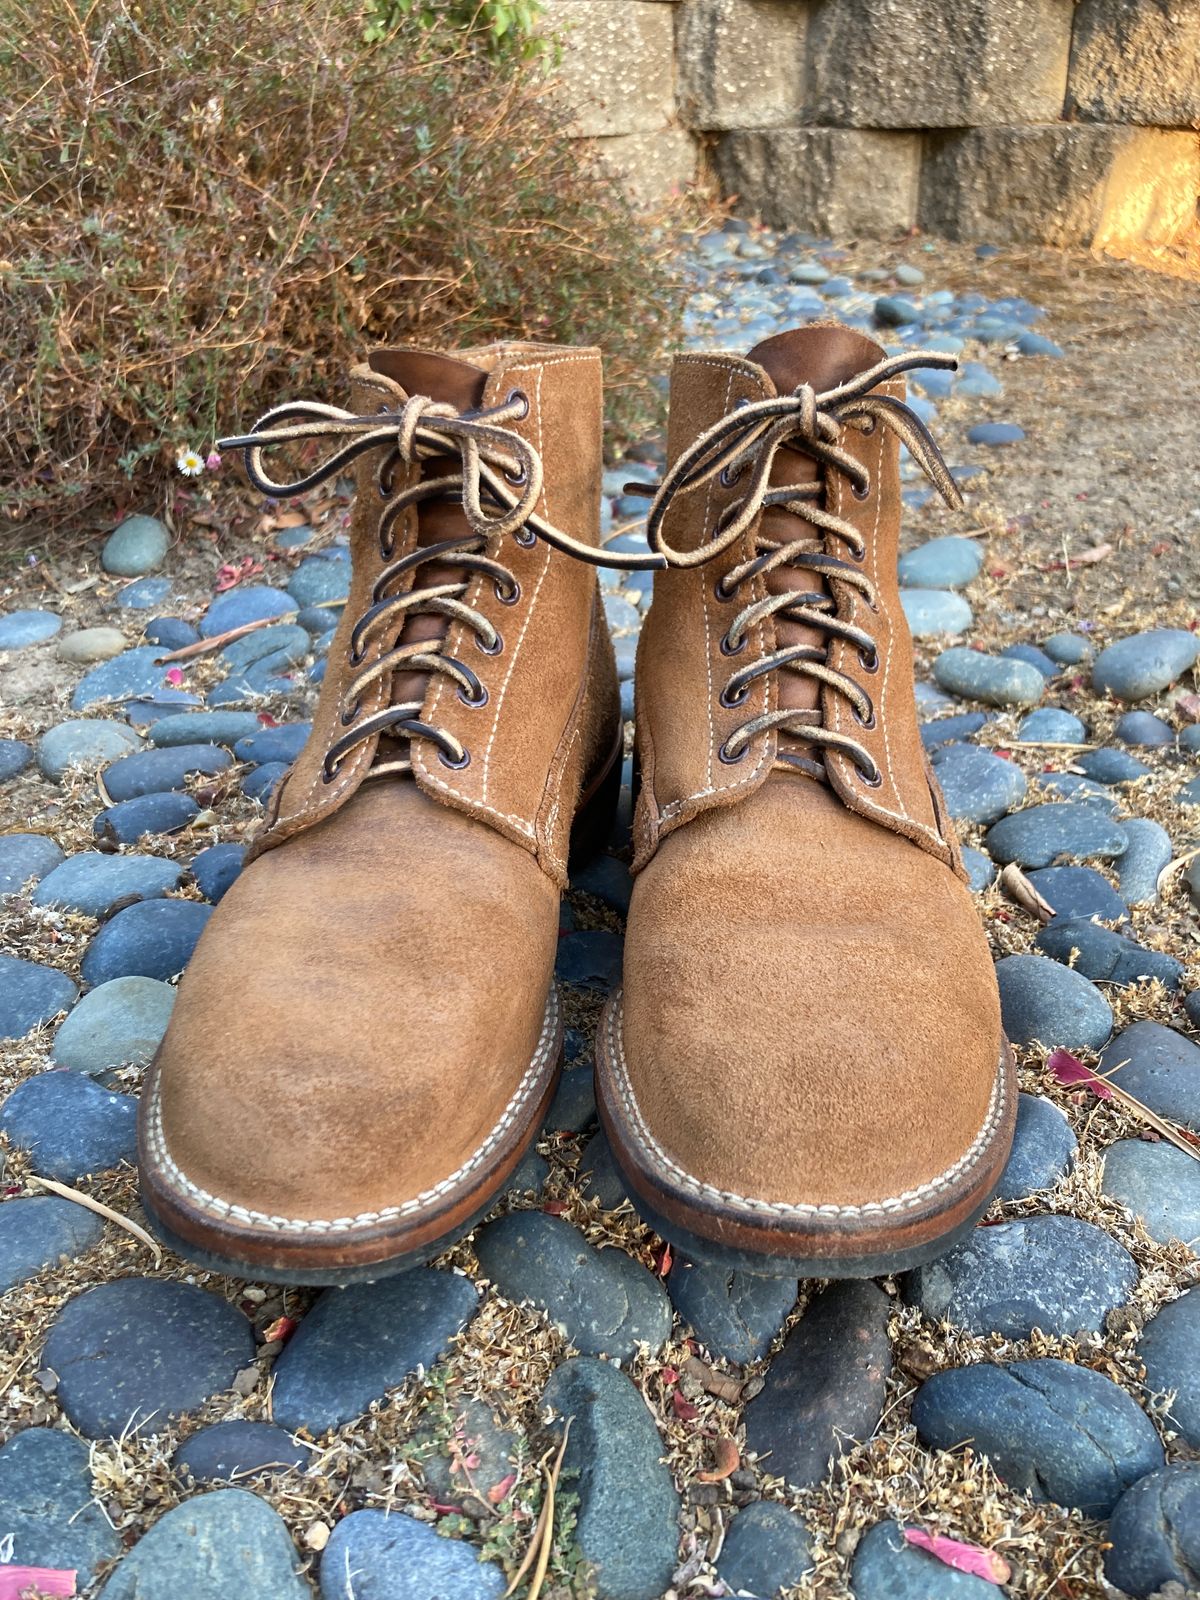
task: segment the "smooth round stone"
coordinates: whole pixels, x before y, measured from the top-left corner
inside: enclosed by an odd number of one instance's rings
[[[1028,1339],[1035,1327],[1052,1336],[1102,1332],[1108,1313],[1128,1301],[1138,1282],[1137,1267],[1129,1253],[1098,1227],[1068,1216],[1041,1216],[980,1227],[943,1256],[912,1271],[904,1281],[905,1298],[934,1320],[944,1319],[978,1336],[996,1333],[1011,1339]]]
[[[1113,1039],[1101,1056],[1099,1071],[1108,1077],[1114,1074],[1116,1084],[1139,1100],[1160,1117],[1200,1132],[1200,1047],[1182,1035],[1154,1021],[1140,1021],[1129,1026]]]
[[[1102,993],[1080,973],[1039,956],[1019,954],[1005,957],[995,965],[1004,1029],[1011,1043],[1023,1045],[1039,1041],[1048,1047],[1085,1048],[1099,1049],[1112,1031],[1112,1009]]]
[[[1004,648],[1000,653],[1003,658],[1023,661],[1035,668],[1043,678],[1049,680],[1059,675],[1059,669],[1056,663],[1037,647],[1026,643],[1017,643]]]
[[[626,1198],[625,1189],[603,1129],[598,1129],[581,1150],[576,1177],[581,1192],[588,1198],[598,1198],[602,1209],[616,1209]]]
[[[202,710],[169,715],[154,723],[150,731],[150,741],[155,747],[167,748],[218,745],[231,747],[262,730],[257,713],[251,712]]]
[[[1064,1113],[1055,1105],[1044,1097],[1021,1093],[1019,1097],[1013,1146],[996,1191],[997,1198],[1007,1201],[1021,1200],[1051,1187],[1071,1168],[1078,1147],[1076,1138]]]
[[[758,1276],[726,1268],[695,1263],[677,1255],[667,1279],[667,1290],[678,1314],[710,1352],[742,1365],[762,1358],[796,1302],[799,1282],[792,1278]]]
[[[1121,827],[1096,807],[1077,803],[1049,803],[1034,806],[1004,818],[989,829],[985,842],[988,853],[1003,865],[1013,861],[1023,868],[1045,868],[1062,859],[1117,859],[1124,851],[1128,842]]]
[[[1102,1518],[1108,1515],[1127,1488],[1164,1463],[1163,1447],[1149,1418],[1120,1386],[1099,1372],[1060,1359],[1039,1359],[996,1365],[985,1363],[943,1371],[926,1380],[913,1402],[913,1420],[922,1442],[936,1449],[952,1449],[969,1437],[976,1451],[987,1455],[1008,1487]]]
[[[62,1011],[68,1010],[79,992],[76,984],[61,971],[5,954],[0,954],[0,1040],[21,1038]]]
[[[735,1518],[723,1545],[717,1571],[732,1593],[750,1595],[770,1600],[783,1588],[793,1588],[814,1566],[807,1526],[799,1515],[777,1502],[762,1500],[745,1507]]]
[[[101,564],[105,572],[113,575],[134,578],[155,571],[165,559],[169,546],[169,532],[162,522],[152,516],[137,514],[125,519],[109,536],[104,545],[101,556]]]
[[[1127,848],[1117,862],[1120,893],[1130,905],[1148,905],[1158,901],[1158,877],[1172,859],[1173,849],[1170,837],[1159,824],[1148,818],[1131,818],[1122,823],[1128,842]]]
[[[181,709],[195,707],[202,703],[199,696],[180,689],[163,687],[142,696],[125,700],[120,708],[130,726],[139,733],[145,733],[159,721],[170,715],[178,714]]]
[[[940,745],[956,743],[970,739],[989,722],[988,714],[981,712],[973,712],[954,716],[944,717],[922,724],[921,737],[926,748],[932,751]]]
[[[1154,978],[1171,991],[1178,989],[1184,970],[1182,963],[1166,953],[1149,950],[1122,934],[1102,927],[1088,919],[1069,919],[1058,916],[1040,932],[1035,942],[1038,949],[1094,982],[1103,982],[1121,986]]]
[[[1073,866],[1044,868],[1030,873],[1029,880],[1054,911],[1057,918],[1066,921],[1095,918],[1105,922],[1128,920],[1128,907],[1103,876],[1092,868]]]
[[[420,1266],[396,1277],[324,1292],[310,1309],[274,1366],[273,1418],[288,1429],[306,1428],[315,1435],[353,1419],[420,1368],[430,1369],[477,1310],[477,1292],[469,1278]]]
[[[177,1474],[202,1483],[222,1482],[269,1471],[283,1471],[306,1467],[311,1459],[310,1447],[297,1443],[283,1428],[262,1422],[232,1420],[207,1427],[190,1436],[175,1452],[171,1462]]]
[[[1017,740],[1024,742],[1078,744],[1086,738],[1086,728],[1081,719],[1057,707],[1039,707],[1022,720],[1017,729]]]
[[[71,709],[80,711],[94,705],[122,703],[126,701],[152,697],[164,688],[169,667],[161,662],[162,650],[153,644],[132,648],[92,668],[78,683],[71,699]]]
[[[279,530],[274,536],[274,542],[280,549],[290,549],[301,548],[312,541],[314,532],[311,526],[303,525]]]
[[[925,276],[922,270],[909,264],[902,263],[896,267],[894,275],[898,283],[906,287],[913,287],[923,283]]]
[[[70,1184],[86,1174],[103,1172],[135,1159],[137,1101],[131,1096],[109,1092],[86,1075],[63,1070],[44,1072],[26,1080],[11,1093],[0,1110],[0,1125],[16,1148],[28,1151],[37,1174]]]
[[[969,888],[974,892],[982,892],[996,879],[996,868],[993,862],[982,852],[972,847],[964,846],[961,850],[963,866],[967,873]]]
[[[1180,806],[1191,807],[1200,807],[1200,776],[1196,776],[1176,794],[1176,801]]]
[[[81,1588],[93,1577],[98,1566],[121,1553],[123,1543],[99,1506],[93,1503],[93,1486],[88,1447],[63,1430],[35,1427],[16,1434],[0,1451],[0,1524],[13,1541],[8,1556],[19,1566],[75,1569]],[[23,1205],[67,1207],[79,1214],[81,1208],[60,1200],[19,1201]]]
[[[1184,998],[1184,1008],[1188,1019],[1194,1028],[1200,1031],[1200,990],[1194,990]]]
[[[1002,1600],[1005,1592],[980,1577],[951,1568],[929,1553],[907,1542],[901,1524],[886,1522],[873,1526],[862,1539],[854,1555],[851,1578],[855,1600]]]
[[[352,1586],[353,1600],[501,1600],[506,1588],[503,1571],[493,1563],[481,1561],[477,1550],[470,1543],[441,1536],[432,1527],[402,1513],[368,1509],[352,1512],[338,1523],[321,1558],[320,1589],[322,1600],[345,1600]]]
[[[536,1196],[540,1195],[549,1174],[549,1165],[536,1149],[530,1148],[511,1174],[506,1187],[506,1193],[519,1196],[531,1193]]]
[[[1001,422],[986,422],[974,425],[967,430],[967,438],[970,443],[995,448],[1008,446],[1023,441],[1026,436],[1024,431],[1018,424]]]
[[[1070,773],[1039,774],[1037,781],[1042,790],[1054,798],[1068,802],[1095,806],[1110,816],[1114,816],[1119,808],[1118,799],[1109,789],[1081,775]]]
[[[1044,640],[1042,648],[1048,656],[1061,666],[1080,665],[1091,657],[1092,649],[1090,642],[1081,635],[1068,632],[1059,632]]]
[[[330,637],[336,629],[343,607],[332,606],[327,608],[313,607],[304,607],[297,613],[296,622],[314,639],[314,645],[319,644],[323,647],[327,647],[330,641]]]
[[[55,841],[44,835],[32,833],[0,834],[0,898],[18,892],[31,882],[37,883],[65,859],[64,853]]]
[[[623,965],[623,940],[620,935],[601,929],[573,932],[559,940],[555,971],[558,980],[570,986],[610,989],[620,982]]]
[[[155,618],[146,623],[143,631],[146,641],[156,644],[169,652],[185,648],[199,641],[199,631],[189,623],[180,618],[164,616]]]
[[[933,672],[938,685],[952,694],[998,706],[1035,705],[1044,693],[1044,679],[1037,669],[1026,663],[958,646],[945,651],[934,661]]]
[[[1109,747],[1103,747],[1079,755],[1075,762],[1085,775],[1094,781],[1108,785],[1117,785],[1136,781],[1150,774],[1153,769],[1125,751]]]
[[[646,1404],[630,1379],[614,1364],[583,1356],[566,1360],[552,1374],[542,1394],[541,1405],[572,1421],[563,1461],[565,1473],[578,1474],[573,1489],[580,1496],[575,1537],[586,1560],[595,1568],[597,1593],[619,1600],[658,1600],[670,1586],[677,1558],[679,1497],[663,1457],[663,1443]]]
[[[216,905],[232,885],[242,870],[245,854],[245,846],[230,842],[213,846],[200,852],[191,863],[191,871],[205,898],[212,904]]]
[[[604,609],[610,630],[615,634],[635,632],[640,626],[641,618],[636,606],[620,594],[610,594],[604,596]]]
[[[1200,725],[1192,725],[1183,729],[1179,736],[1179,743],[1182,749],[1190,753],[1200,753]]]
[[[584,1354],[605,1354],[620,1361],[631,1358],[640,1342],[657,1352],[671,1332],[671,1305],[660,1281],[636,1260],[619,1250],[598,1251],[566,1220],[540,1212],[512,1212],[488,1225],[475,1237],[475,1252],[483,1273],[507,1300],[531,1302],[565,1330],[573,1346]]]
[[[1122,714],[1115,727],[1115,737],[1126,745],[1143,748],[1164,748],[1175,744],[1175,731],[1167,722],[1151,713],[1139,711],[1130,711]]]
[[[1093,686],[1098,693],[1109,693],[1122,700],[1131,702],[1145,699],[1165,689],[1193,665],[1200,656],[1200,639],[1190,631],[1177,629],[1158,629],[1130,636],[1107,647],[1097,656],[1093,669]]]
[[[1200,1448],[1200,1290],[1193,1289],[1166,1305],[1146,1324],[1138,1348],[1138,1354],[1146,1369],[1145,1387],[1154,1394],[1175,1396],[1166,1413],[1167,1424],[1194,1448]]]
[[[156,900],[138,903],[120,911],[100,927],[84,957],[81,971],[87,984],[98,985],[119,977],[140,976],[165,980],[183,971],[213,910],[211,906],[180,900]]]
[[[231,642],[221,653],[221,660],[231,668],[230,677],[210,691],[206,702],[211,706],[234,704],[253,696],[276,693],[286,694],[296,687],[294,682],[281,674],[304,661],[313,649],[311,639],[303,628],[293,624],[278,624],[245,635]]]
[[[933,684],[918,679],[914,684],[914,697],[921,716],[933,717],[952,708],[957,702]]]
[[[80,767],[90,769],[100,766],[140,749],[141,741],[137,734],[124,724],[109,720],[73,719],[59,724],[47,731],[39,742],[37,756],[38,767],[44,777],[59,782],[70,768]]]
[[[948,398],[954,391],[954,374],[948,371],[936,369],[930,369],[911,373],[908,380],[920,393],[934,400]]]
[[[248,735],[243,736],[235,745],[234,752],[237,760],[256,764],[277,763],[289,765],[296,760],[306,744],[312,728],[311,722],[303,721],[268,728],[260,727]]]
[[[104,774],[104,787],[115,802],[186,788],[189,778],[197,775],[216,776],[233,764],[229,750],[213,744],[190,744],[144,750],[123,758],[107,768]]]
[[[444,1425],[434,1421],[413,1434],[405,1449],[418,1455],[425,1491],[432,1499],[443,1504],[454,1503],[479,1520],[488,1520],[484,1508],[489,1492],[506,1481],[524,1450],[519,1435],[499,1425],[490,1406],[476,1399],[456,1400],[451,1434],[447,1437]]]
[[[953,392],[957,397],[970,399],[989,398],[1000,398],[1003,394],[1003,387],[999,380],[984,366],[977,362],[964,362],[954,382]]]
[[[120,902],[133,899],[146,900],[161,896],[178,887],[182,879],[182,870],[176,863],[151,857],[84,852],[69,858],[42,879],[32,895],[32,904],[44,907],[58,907],[94,917],[104,917]]]
[[[0,782],[8,780],[19,775],[26,770],[33,758],[33,747],[21,740],[10,738],[0,738]]]
[[[594,856],[582,869],[572,872],[572,888],[592,894],[604,904],[624,915],[628,912],[632,891],[632,880],[627,863],[607,854]]]
[[[901,604],[913,638],[932,637],[943,634],[957,635],[970,628],[974,620],[972,609],[966,599],[952,590],[910,587],[900,590]]]
[[[229,1488],[191,1497],[162,1516],[122,1560],[104,1586],[96,1600],[231,1600],[232,1596],[261,1596],[276,1600],[311,1600],[311,1589],[297,1571],[301,1561],[284,1522],[266,1502],[244,1489]],[[356,1600],[366,1600],[356,1587]]]
[[[179,1281],[130,1277],[102,1284],[72,1298],[59,1314],[45,1343],[41,1363],[59,1376],[57,1396],[70,1421],[88,1438],[117,1438],[128,1427],[160,1431],[168,1417],[189,1412],[232,1385],[236,1373],[253,1360],[254,1340],[250,1322],[223,1298]]]
[[[95,1077],[123,1066],[147,1064],[158,1047],[169,1023],[177,992],[172,986],[151,978],[133,976],[114,979],[86,993],[62,1023],[56,1035],[52,1053],[56,1064]]]
[[[272,793],[288,772],[288,766],[281,762],[269,762],[246,774],[241,781],[241,792],[248,798],[266,804]]]
[[[1022,355],[1047,357],[1055,359],[1062,358],[1064,353],[1060,346],[1042,334],[1027,330],[1019,335],[1016,341],[1017,349]]]
[[[135,844],[147,835],[170,835],[184,830],[200,813],[199,806],[190,796],[175,791],[160,794],[148,795],[119,803],[100,814],[93,826],[94,835],[117,844]]]
[[[350,572],[347,562],[327,559],[322,555],[312,555],[301,561],[287,586],[287,590],[297,607],[310,607],[326,602],[345,600],[349,594]]]
[[[1167,1595],[1169,1585],[1179,1585],[1186,1596],[1200,1590],[1200,1462],[1179,1462],[1148,1475],[1126,1492],[1114,1510],[1107,1531],[1106,1577],[1124,1593],[1142,1600],[1160,1593]]]
[[[767,1370],[764,1388],[748,1403],[745,1412],[747,1450],[769,1460],[768,1471],[803,1489],[823,1479],[831,1460],[857,1440],[871,1437],[882,1413],[893,1358],[887,1328],[892,1303],[877,1284],[848,1280],[831,1284],[812,1299]]]
[[[125,610],[144,611],[157,608],[167,600],[171,592],[172,584],[170,578],[147,576],[127,583],[116,596],[118,607]]]
[[[64,1257],[73,1260],[99,1241],[105,1232],[102,1219],[71,1201],[52,1196],[10,1199],[0,1204],[0,1295]],[[4,1452],[0,1450],[0,1516],[3,1512],[5,1464]]]
[[[546,1119],[545,1127],[548,1132],[581,1132],[595,1122],[597,1113],[594,1092],[594,1076],[590,1060],[579,1064],[569,1066],[563,1071]]]
[[[1161,1244],[1177,1238],[1194,1249],[1200,1244],[1200,1163],[1168,1142],[1152,1143],[1137,1139],[1124,1139],[1109,1146],[1104,1155],[1103,1192],[1141,1218],[1151,1238]]]
[[[877,322],[884,326],[898,327],[919,322],[920,318],[919,308],[910,300],[897,296],[885,296],[877,299],[874,306],[874,315]]]
[[[214,599],[199,626],[201,635],[206,638],[212,638],[249,623],[282,616],[298,609],[296,600],[287,592],[268,586],[251,586],[230,590]]]
[[[0,616],[0,651],[21,649],[44,641],[55,636],[62,628],[62,619],[56,614],[42,610],[19,609]]]
[[[619,682],[623,684],[631,683],[635,675],[637,647],[637,639],[632,636],[613,640],[615,658]]]
[[[950,744],[934,750],[932,764],[950,815],[954,820],[985,824],[993,823],[1020,804],[1026,793],[1026,778],[1017,764],[975,746]]]
[[[106,660],[122,652],[126,647],[127,642],[123,633],[116,628],[94,627],[65,635],[58,641],[57,652],[60,658],[70,663],[85,664]]]
[[[982,566],[983,554],[977,541],[959,536],[945,536],[933,539],[901,556],[899,560],[899,575],[902,586],[923,589],[948,589],[963,586],[976,578]]]

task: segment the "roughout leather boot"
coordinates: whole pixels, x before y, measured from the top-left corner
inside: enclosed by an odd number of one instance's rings
[[[989,949],[966,886],[956,842],[920,742],[914,701],[911,644],[897,589],[900,440],[953,504],[960,498],[930,436],[903,403],[905,367],[955,364],[948,358],[894,358],[853,330],[821,325],[772,337],[749,355],[682,355],[673,365],[667,473],[648,518],[651,548],[668,555],[673,569],[659,573],[638,653],[635,706],[641,789],[635,816],[635,882],[626,933],[623,988],[608,1005],[597,1050],[598,1099],[614,1156],[635,1205],[659,1232],[692,1256],[748,1271],[838,1277],[892,1272],[939,1253],[977,1220],[999,1178],[1011,1141],[1016,1096]]]
[[[543,1120],[557,1078],[562,1034],[552,969],[573,822],[597,816],[619,787],[621,732],[616,670],[597,585],[602,409],[599,351],[510,343],[451,356],[418,350],[381,350],[351,374],[352,411],[307,403],[276,408],[242,441],[251,480],[266,493],[296,494],[357,461],[350,595],[333,641],[310,741],[276,792],[248,865],[221,902],[196,949],[142,1098],[140,1160],[145,1207],[182,1254],[223,1270],[282,1281],[341,1283],[380,1276],[428,1258],[470,1227],[503,1187]],[[329,457],[295,484],[268,477],[263,450],[293,442]]]

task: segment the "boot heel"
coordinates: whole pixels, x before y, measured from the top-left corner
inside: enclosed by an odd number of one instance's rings
[[[615,744],[606,765],[585,791],[575,818],[571,836],[568,869],[574,871],[605,850],[612,837],[621,788],[623,756],[623,736]]]

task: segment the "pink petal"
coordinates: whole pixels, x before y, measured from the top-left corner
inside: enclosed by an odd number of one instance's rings
[[[21,1600],[26,1593],[32,1591],[44,1596],[61,1597],[66,1600],[76,1595],[76,1570],[38,1568],[26,1566],[0,1565],[0,1600]]]
[[[996,1552],[937,1534],[931,1535],[918,1528],[905,1528],[904,1535],[906,1542],[924,1550],[952,1568],[974,1575],[996,1585],[1004,1584],[1011,1576],[1010,1564]]]
[[[183,684],[184,676],[182,669],[178,667],[173,667],[168,670],[166,676],[167,682],[173,686],[177,687]]]
[[[1113,1098],[1113,1090],[1105,1080],[1099,1077],[1069,1052],[1060,1048],[1053,1051],[1047,1059],[1046,1066],[1060,1085],[1065,1086],[1083,1085],[1091,1089],[1100,1099],[1109,1100]]]

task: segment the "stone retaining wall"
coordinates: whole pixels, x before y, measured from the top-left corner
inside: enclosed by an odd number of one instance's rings
[[[627,174],[634,193],[650,204],[707,169],[740,210],[774,225],[837,233],[886,234],[916,226],[952,238],[1065,245],[1176,244],[1196,227],[1200,173],[1200,0],[551,0],[551,19],[566,37],[561,79],[585,133]]]

